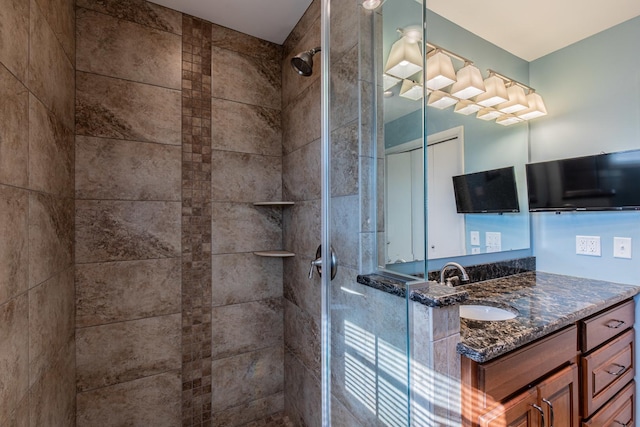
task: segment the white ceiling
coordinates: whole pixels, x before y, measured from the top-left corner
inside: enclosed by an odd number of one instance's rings
[[[283,44],[285,40],[311,3],[311,0],[150,0],[153,2],[169,8],[201,18],[219,25],[223,26],[266,40],[279,44]]]
[[[509,52],[529,62],[597,33],[640,15],[640,0],[537,0],[533,1],[515,0],[426,0],[429,9]]]
[[[530,61],[569,45],[632,18],[640,15],[640,0],[430,0],[426,0],[428,8],[485,39],[521,58]],[[153,2],[274,43],[282,44],[310,4],[312,0],[152,0]]]

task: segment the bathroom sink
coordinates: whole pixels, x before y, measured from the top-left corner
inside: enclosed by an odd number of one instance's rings
[[[511,311],[497,307],[485,305],[459,305],[460,317],[473,320],[488,321],[500,321],[512,319],[518,316],[517,314]]]

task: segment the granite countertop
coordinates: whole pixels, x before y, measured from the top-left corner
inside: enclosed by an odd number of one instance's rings
[[[520,314],[514,319],[503,321],[480,321],[461,319],[461,341],[457,347],[458,353],[478,362],[485,362],[497,357],[600,311],[609,306],[630,298],[640,292],[640,287],[603,281],[538,272],[528,272],[505,277],[461,286],[456,289],[468,292],[469,298],[464,304],[474,304],[480,301],[488,305],[507,308],[515,308]]]

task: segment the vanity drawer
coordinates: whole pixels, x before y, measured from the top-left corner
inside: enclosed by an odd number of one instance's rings
[[[612,338],[628,328],[634,325],[634,301],[629,301],[608,310],[593,317],[580,321],[581,333],[581,349],[583,353],[588,352]]]
[[[629,427],[635,426],[634,422],[635,416],[634,410],[635,402],[635,382],[632,381],[617,395],[590,419],[582,423],[583,427],[615,426],[620,427],[624,426]]]
[[[630,329],[603,347],[582,358],[582,386],[583,390],[582,413],[584,418],[588,418],[600,407],[632,380],[634,376],[634,330]]]

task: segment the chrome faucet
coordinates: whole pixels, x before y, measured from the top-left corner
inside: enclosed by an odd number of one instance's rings
[[[456,262],[447,262],[442,268],[440,272],[440,283],[445,285],[445,281],[444,277],[445,271],[451,268],[456,268],[460,271],[461,275],[461,280],[464,281],[469,281],[469,277],[466,271],[463,266]]]

